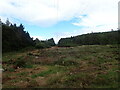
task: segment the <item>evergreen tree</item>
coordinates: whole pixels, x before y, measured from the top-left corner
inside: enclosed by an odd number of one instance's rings
[[[24,29],[23,25],[21,23],[20,26],[17,27],[16,24],[12,25],[13,24],[10,25],[9,23],[7,24],[8,23],[4,24],[3,22],[2,27],[2,38],[3,36],[2,40],[3,52],[14,51],[15,50],[19,50],[26,47],[31,46],[35,45],[34,44],[34,43],[28,32],[25,32]],[[8,19],[7,22],[9,21]]]

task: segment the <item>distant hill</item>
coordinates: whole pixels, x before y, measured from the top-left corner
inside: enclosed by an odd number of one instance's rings
[[[115,31],[103,32],[94,33],[90,33],[76,36],[67,38],[61,38],[58,43],[58,46],[63,47],[77,46],[80,45],[99,45],[114,44],[120,44],[120,30]]]

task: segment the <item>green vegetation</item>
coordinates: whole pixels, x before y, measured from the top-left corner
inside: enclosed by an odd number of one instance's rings
[[[35,48],[40,49],[49,48],[56,45],[55,44],[55,43],[53,38],[49,39],[45,41],[39,41],[39,39],[36,39],[35,42]]]
[[[11,25],[5,24],[3,22],[2,27],[2,40],[3,48],[2,46],[3,52],[14,51],[19,50],[26,47],[31,46],[35,45],[34,44],[32,38],[30,37],[28,32],[24,31],[24,27],[21,23],[20,26],[16,26],[16,24],[12,25],[11,23]]]
[[[26,88],[30,87],[45,88],[116,88],[120,87],[118,85],[120,84],[118,75],[120,71],[119,70],[119,49],[117,45],[81,45],[83,46],[71,47],[57,47],[45,49],[36,49],[31,51],[23,52],[13,52],[13,54],[7,53],[3,55],[3,70],[4,68],[3,77],[3,88],[16,88],[14,87],[22,88],[20,87]],[[18,68],[14,68],[14,66],[20,67]]]
[[[15,23],[14,25],[7,20],[6,23],[2,23],[2,47],[3,45],[2,50],[3,54],[5,52],[18,51],[24,48],[30,47],[32,48],[34,47],[38,49],[48,48],[54,46],[55,46],[55,42],[54,42],[53,38],[43,41],[39,41],[39,39],[33,40],[33,38],[31,38],[28,32],[24,31],[24,27],[21,23],[18,27]]]
[[[61,38],[58,43],[58,46],[63,47],[68,47],[72,46],[73,48],[73,46],[86,45],[100,45],[115,44],[120,44],[120,30],[116,30],[118,31],[103,32],[95,33],[90,33],[81,35],[68,38]]]

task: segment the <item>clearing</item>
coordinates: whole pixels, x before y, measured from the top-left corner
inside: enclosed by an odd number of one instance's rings
[[[4,70],[3,73],[3,79],[2,77],[3,83],[3,88],[27,88],[31,87],[38,88],[118,88],[118,84],[119,86],[120,84],[118,80],[118,73],[120,73],[119,66],[118,68],[120,58],[119,57],[119,50],[118,46],[112,45],[81,45],[83,46],[71,47],[67,47],[63,48],[59,47],[54,47],[45,49],[28,51],[20,52],[14,52],[4,53],[3,56],[3,64],[2,66]]]

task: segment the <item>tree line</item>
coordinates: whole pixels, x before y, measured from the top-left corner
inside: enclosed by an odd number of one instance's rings
[[[37,37],[34,42],[35,42],[35,48],[40,49],[49,48],[56,45],[53,38],[46,40],[39,40]]]
[[[115,30],[117,31],[102,32],[94,33],[90,33],[76,36],[67,38],[61,38],[58,43],[58,46],[63,47],[77,46],[80,45],[100,45],[115,44],[120,44],[120,30]]]
[[[10,23],[8,19],[7,18],[6,23],[4,23],[0,21],[2,25],[2,51],[4,52],[8,52],[13,51],[20,50],[27,47],[31,47],[31,46],[38,49],[49,48],[56,45],[53,38],[46,40],[39,40],[37,37],[34,41],[30,36],[28,32],[24,31],[24,26],[21,24],[18,26],[15,24]],[[114,30],[107,32],[105,32],[91,33],[79,35],[77,36],[66,38],[61,38],[58,43],[57,46],[62,47],[67,47],[83,45],[99,45],[116,44],[120,44],[120,30],[112,31]]]
[[[38,39],[33,40],[33,38],[31,38],[28,32],[24,31],[24,26],[21,24],[18,26],[15,24],[10,23],[10,22],[7,18],[6,23],[1,22],[2,26],[2,52],[7,52],[20,50],[27,47],[32,47],[30,46],[37,48],[47,48],[55,45],[53,38],[47,40],[41,41]]]

